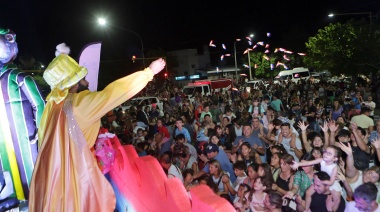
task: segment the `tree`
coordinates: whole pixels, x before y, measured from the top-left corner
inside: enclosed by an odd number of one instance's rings
[[[367,74],[376,69],[376,64],[380,55],[380,42],[374,31],[370,32],[369,25],[359,22],[350,21],[344,24],[341,23],[331,24],[322,29],[318,30],[318,32],[314,37],[310,37],[306,45],[308,56],[304,58],[304,62],[308,65],[320,70],[326,69],[335,74],[346,74],[351,75],[359,73]]]

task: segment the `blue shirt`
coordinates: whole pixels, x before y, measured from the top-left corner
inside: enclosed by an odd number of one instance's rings
[[[175,136],[177,136],[179,134],[184,134],[185,138],[186,138],[188,143],[191,143],[191,137],[187,129],[183,127],[181,131],[177,128],[175,131]]]
[[[227,155],[224,151],[223,149],[219,149],[219,151],[218,153],[213,159],[217,160],[221,165],[222,170],[228,172],[230,175],[230,180],[231,182],[235,182],[236,178],[236,176],[234,172],[232,164],[229,160]],[[208,164],[201,170],[204,171],[205,173],[209,173],[209,164]]]

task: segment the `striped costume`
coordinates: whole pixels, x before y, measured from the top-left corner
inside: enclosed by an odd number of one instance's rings
[[[12,178],[16,194],[18,199],[28,199],[30,183],[34,166],[37,156],[37,127],[40,121],[45,104],[35,83],[33,78],[18,70],[14,64],[2,67],[0,74],[0,154],[1,170],[10,171]]]

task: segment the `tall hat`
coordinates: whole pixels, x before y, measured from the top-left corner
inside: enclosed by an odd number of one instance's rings
[[[55,54],[56,56],[43,73],[43,77],[47,83],[51,88],[51,93],[47,96],[47,101],[53,100],[58,103],[65,99],[68,94],[68,89],[75,85],[82,79],[87,75],[88,71],[85,67],[80,66],[75,60],[68,55],[70,52],[70,48],[64,43],[57,45]]]
[[[68,55],[70,52],[70,48],[64,43],[57,45],[56,58],[51,62],[43,73],[43,77],[50,86],[52,90],[56,88],[60,90],[64,90],[71,87],[76,84],[87,75],[88,71],[85,67],[80,66],[75,60]]]

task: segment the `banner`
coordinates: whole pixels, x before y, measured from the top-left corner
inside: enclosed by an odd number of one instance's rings
[[[88,76],[87,74],[86,79],[89,83],[89,90],[92,91],[97,91],[98,81],[99,68],[100,62],[101,42],[97,42],[95,43],[91,43],[86,45],[82,50],[79,57],[79,65],[82,66],[86,67],[88,70]]]

